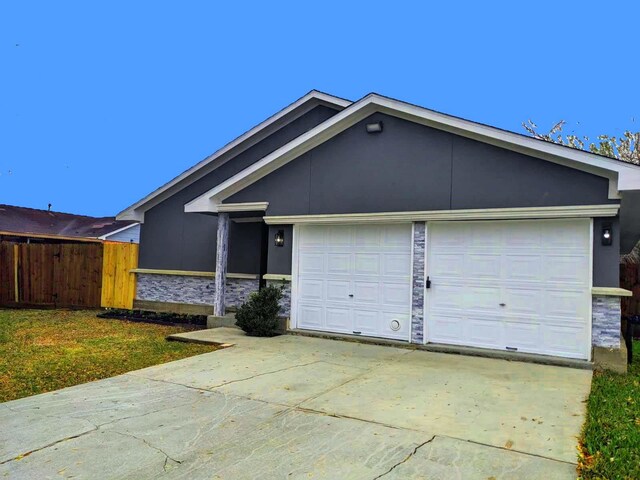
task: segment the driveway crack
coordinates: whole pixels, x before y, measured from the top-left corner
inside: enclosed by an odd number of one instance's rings
[[[61,443],[84,436],[91,433],[96,431],[100,428],[96,426],[96,427],[84,432],[70,436],[60,439],[43,446],[18,455],[18,456],[0,462],[0,466],[1,465],[14,461],[19,460],[36,452],[41,451]]]
[[[435,435],[426,441],[421,444],[417,445],[404,459],[390,467],[387,471],[373,478],[373,480],[377,480],[387,475],[399,466],[405,463],[415,455],[419,449],[433,441],[435,439]]]
[[[115,430],[111,430],[111,432],[122,436],[126,436],[140,441],[150,448],[157,451],[163,455],[164,455],[165,459],[163,466],[163,470],[166,472],[169,461],[173,462],[179,465],[182,461],[173,458],[160,448],[153,445],[143,438],[138,437],[132,434],[121,432]]]

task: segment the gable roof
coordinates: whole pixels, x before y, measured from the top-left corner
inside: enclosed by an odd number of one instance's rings
[[[31,235],[41,237],[81,239],[93,239],[97,240],[101,237],[122,229],[129,228],[138,223],[133,221],[119,221],[112,217],[94,217],[22,207],[2,204],[0,208],[0,234],[6,235],[25,236]]]
[[[532,156],[604,177],[609,179],[609,198],[620,198],[619,192],[625,190],[640,190],[640,168],[636,165],[584,151],[556,144],[445,114],[377,94],[371,93],[324,122],[263,158],[185,205],[185,212],[216,212],[223,201],[248,186],[374,113],[379,112],[528,155]]]
[[[180,190],[193,183],[265,138],[280,128],[290,123],[319,105],[324,105],[341,110],[351,105],[351,101],[324,93],[317,90],[313,90],[267,119],[241,135],[195,165],[129,207],[117,214],[116,219],[121,220],[134,220],[140,222],[144,222],[144,212],[156,205]]]

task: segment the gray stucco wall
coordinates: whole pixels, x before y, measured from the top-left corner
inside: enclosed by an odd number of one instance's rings
[[[608,198],[608,180],[594,175],[379,113],[376,113],[226,200],[228,202],[269,201],[268,215],[325,214],[456,209],[527,207],[618,203]],[[614,220],[614,246],[602,248],[597,227],[594,245],[594,286],[618,286],[619,223]],[[365,123],[382,121],[385,129],[381,134],[366,134]],[[272,267],[280,269],[277,273],[290,273],[290,264],[270,259],[269,273]],[[290,246],[285,245],[278,254],[291,253]]]
[[[151,209],[145,213],[145,221],[142,225],[139,261],[140,268],[168,269],[202,271],[213,271],[215,263],[217,217],[200,214],[185,214],[184,209],[185,204],[305,132],[334,115],[337,111],[325,106],[318,106],[240,154],[214,171]],[[230,230],[230,247],[228,263],[228,271],[236,273],[259,273],[260,227],[256,224],[247,227],[232,223]],[[242,242],[242,248],[237,247],[237,242]]]
[[[292,260],[293,229],[291,225],[287,225],[277,226],[269,225],[268,244],[269,249],[268,256],[267,273],[276,274],[291,274]],[[284,230],[285,238],[284,246],[280,247],[275,246],[275,235],[278,230]]]
[[[593,286],[600,287],[620,287],[620,272],[619,268],[620,262],[620,223],[618,218],[594,218],[593,235],[594,235],[593,244]],[[609,246],[602,246],[602,230],[603,224],[611,224],[613,231],[613,244]]]

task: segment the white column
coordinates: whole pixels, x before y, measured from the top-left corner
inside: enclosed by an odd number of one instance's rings
[[[217,246],[216,257],[215,280],[214,305],[214,316],[223,316],[225,313],[225,289],[227,270],[228,242],[229,226],[229,213],[218,213],[217,236]]]

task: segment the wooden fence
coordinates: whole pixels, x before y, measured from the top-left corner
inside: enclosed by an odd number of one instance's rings
[[[620,264],[620,287],[632,291],[634,296],[630,297],[622,297],[622,311],[623,315],[640,315],[640,265],[634,263]]]
[[[108,307],[131,309],[133,306],[133,301],[135,297],[135,285],[136,279],[134,274],[129,271],[136,268],[138,263],[138,244],[128,243],[104,242],[104,249],[102,273],[102,295],[101,306]]]
[[[128,271],[137,266],[138,244],[116,243],[30,243],[7,241],[0,241],[0,306],[17,307],[83,307],[87,308],[106,307],[132,308],[135,291],[135,277]]]

